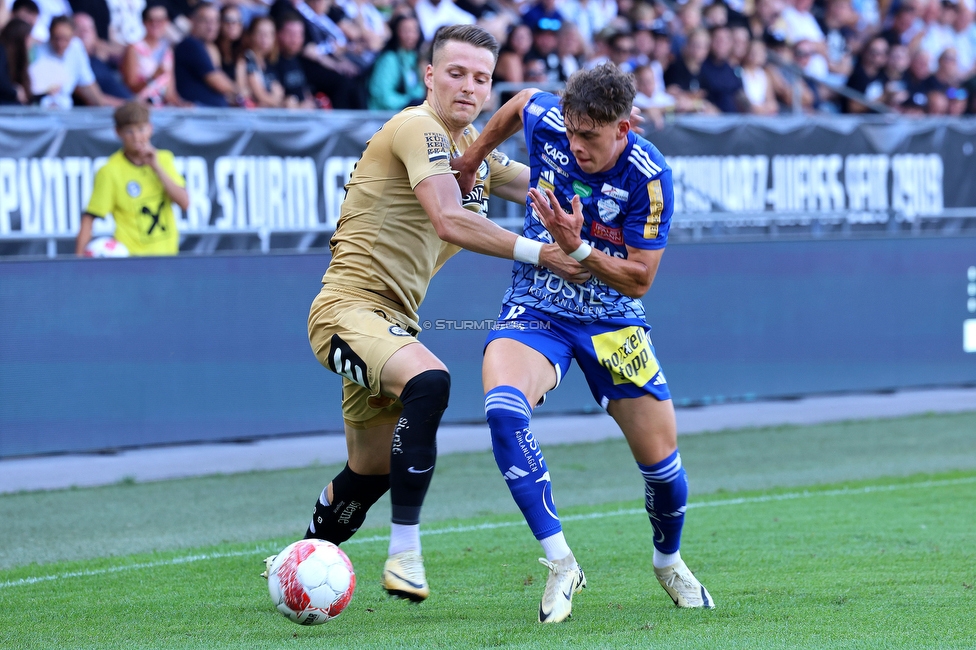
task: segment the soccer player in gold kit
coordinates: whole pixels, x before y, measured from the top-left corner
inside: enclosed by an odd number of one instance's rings
[[[499,44],[489,33],[477,26],[453,26],[440,29],[433,42],[432,61],[426,71],[427,101],[399,113],[371,138],[348,183],[340,219],[331,243],[333,257],[309,316],[309,339],[320,363],[343,376],[343,414],[348,453],[348,465],[325,487],[317,501],[306,536],[340,543],[350,538],[364,521],[368,508],[389,489],[392,506],[390,547],[381,583],[390,594],[420,602],[429,595],[419,536],[420,510],[432,476],[436,455],[436,431],[449,399],[450,377],[444,364],[416,338],[419,331],[417,312],[433,275],[460,248],[546,267],[569,280],[580,281],[589,275],[555,245],[535,242],[504,230],[486,218],[488,192],[522,203],[528,187],[528,168],[493,151],[480,167],[473,191],[462,197],[449,162],[478,137],[471,125],[488,97]]]

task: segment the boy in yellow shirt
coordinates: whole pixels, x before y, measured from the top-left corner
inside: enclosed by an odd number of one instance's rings
[[[92,237],[92,226],[94,218],[103,218],[110,213],[114,216],[116,227],[114,237],[134,256],[159,255],[174,255],[178,253],[179,237],[172,207],[173,202],[187,211],[189,200],[184,178],[175,169],[173,152],[166,150],[156,150],[151,143],[153,128],[149,120],[149,109],[141,103],[131,102],[118,108],[114,114],[116,132],[122,143],[122,148],[113,154],[96,174],[91,198],[82,218],[76,242],[76,254],[82,257]]]

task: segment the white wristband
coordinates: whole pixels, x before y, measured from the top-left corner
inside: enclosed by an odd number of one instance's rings
[[[543,246],[542,242],[529,239],[523,236],[518,236],[514,245],[513,256],[514,260],[534,265],[538,265],[541,252]]]
[[[577,262],[581,262],[590,255],[592,251],[592,247],[584,241],[576,250],[568,255]]]

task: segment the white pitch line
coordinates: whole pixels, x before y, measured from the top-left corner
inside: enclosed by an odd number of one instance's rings
[[[823,491],[808,491],[690,503],[688,509],[696,508],[719,507],[792,500],[816,497],[851,496],[908,489],[920,489],[976,483],[976,476],[954,479],[894,484],[850,489],[846,488]],[[250,550],[191,555],[158,561],[71,572],[53,575],[29,577],[0,583],[0,589],[71,578],[97,576],[134,570],[149,569],[212,560],[275,552],[275,547],[258,547]],[[452,527],[422,531],[421,536],[430,536],[489,530],[526,525],[523,520]],[[646,511],[642,508],[633,508],[560,517],[563,522],[587,520],[642,514]],[[350,539],[346,545],[388,541],[388,535]]]

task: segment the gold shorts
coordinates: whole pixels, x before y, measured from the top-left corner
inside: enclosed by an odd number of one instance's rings
[[[380,373],[391,356],[402,347],[417,342],[418,324],[403,314],[401,305],[378,294],[365,290],[326,284],[312,303],[308,322],[309,340],[316,357],[324,366],[343,377],[343,395],[342,404],[343,418],[349,426],[358,429],[398,422],[403,404],[380,394]]]

